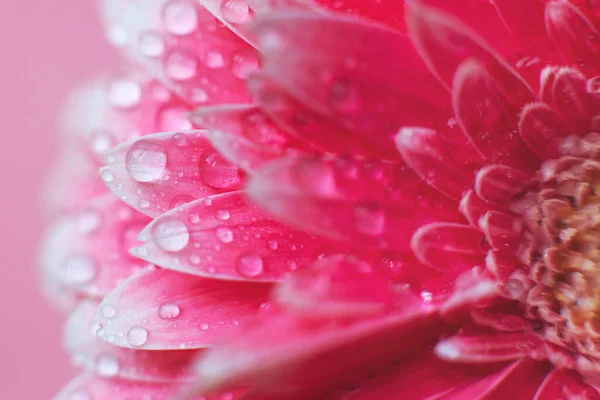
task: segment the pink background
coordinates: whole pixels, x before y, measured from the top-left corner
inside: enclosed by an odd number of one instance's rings
[[[38,293],[36,271],[36,250],[43,228],[39,202],[40,186],[55,154],[56,114],[66,93],[74,84],[116,64],[116,53],[105,44],[96,13],[97,1],[67,0],[54,1],[40,0],[3,1],[0,7],[0,126],[2,130],[0,146],[0,181],[2,186],[0,200],[0,323],[0,397],[4,400],[49,400],[76,371],[71,368],[61,342],[61,328],[64,316],[48,305]]]

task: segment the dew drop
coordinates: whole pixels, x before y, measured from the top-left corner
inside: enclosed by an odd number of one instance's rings
[[[270,240],[268,243],[268,248],[271,250],[277,250],[279,246],[277,241],[273,240]]]
[[[167,75],[174,80],[187,80],[192,78],[196,75],[197,69],[197,60],[192,56],[179,52],[173,52],[167,57],[165,67]]]
[[[148,331],[144,327],[138,326],[134,326],[128,330],[127,334],[127,338],[130,345],[136,347],[140,347],[144,345],[147,341],[148,335]]]
[[[174,0],[166,4],[163,10],[163,21],[165,29],[170,33],[176,35],[187,35],[193,32],[196,28],[198,24],[198,17],[195,6],[187,0]]]
[[[172,140],[175,145],[176,146],[180,147],[184,147],[188,144],[186,136],[183,133],[179,132],[177,133],[176,133],[172,136]]]
[[[263,259],[259,255],[253,254],[248,254],[240,257],[237,261],[237,267],[238,271],[242,276],[249,277],[256,277],[260,275],[264,272],[264,266]]]
[[[207,53],[206,58],[206,64],[209,68],[216,69],[221,68],[225,66],[225,60],[221,52],[220,52],[216,50],[212,50]]]
[[[225,161],[217,152],[211,152],[200,164],[200,171],[203,181],[208,185],[214,188],[223,189],[228,188],[239,183],[239,169]]]
[[[196,223],[200,222],[200,217],[198,213],[193,212],[188,215],[188,219],[190,222],[195,224]]]
[[[97,212],[91,211],[85,211],[80,214],[77,218],[77,229],[80,233],[85,234],[89,234],[97,231],[100,227],[102,222],[102,218]]]
[[[209,98],[207,92],[204,90],[200,88],[193,88],[190,93],[190,97],[193,103],[203,103],[207,102]]]
[[[82,285],[91,282],[96,277],[97,271],[96,264],[93,259],[85,255],[75,255],[67,259],[62,268],[61,273],[61,278],[66,284],[75,285]]]
[[[201,323],[203,324],[200,324],[200,328],[203,332],[204,331],[208,330],[209,326],[209,325],[205,323]]]
[[[97,154],[102,154],[104,153],[114,146],[113,138],[109,132],[105,131],[99,131],[94,134],[91,138],[90,142],[92,150]]]
[[[132,179],[138,182],[151,182],[157,180],[162,176],[167,160],[167,155],[163,146],[159,144],[148,141],[140,141],[136,143],[127,151],[125,159],[125,165],[128,173]]]
[[[173,319],[177,318],[180,314],[180,309],[178,305],[174,303],[168,302],[164,303],[159,307],[158,312],[159,317],[163,319]]]
[[[330,98],[331,106],[336,110],[340,112],[345,113],[356,111],[359,107],[359,96],[357,91],[350,83],[342,81],[336,81],[331,85],[330,92]]]
[[[152,236],[157,245],[162,249],[169,252],[177,252],[183,250],[187,245],[189,243],[190,235],[188,228],[182,221],[174,218],[167,218],[158,221],[153,227],[152,232]]]
[[[140,36],[139,41],[139,45],[140,51],[144,56],[151,57],[159,57],[164,53],[165,47],[163,40],[160,35],[154,32],[146,32]]]
[[[114,305],[110,304],[106,304],[102,306],[100,310],[103,317],[108,318],[113,318],[117,313],[117,309]]]
[[[142,89],[138,83],[129,79],[121,78],[112,80],[109,84],[108,95],[110,103],[117,108],[130,108],[138,105],[142,97]]]
[[[248,22],[253,18],[253,14],[251,9],[245,0],[223,0],[221,4],[221,13],[224,19],[228,22],[234,24],[240,24]]]
[[[224,209],[219,209],[221,210],[217,210],[216,214],[216,218],[222,221],[225,221],[230,219],[230,213],[229,211]]]
[[[240,79],[245,80],[249,77],[249,75],[259,69],[259,62],[257,56],[253,54],[251,55],[235,55],[233,58],[233,62],[232,71],[233,75]]]
[[[378,204],[370,202],[365,202],[356,207],[354,211],[354,224],[357,231],[366,235],[375,236],[382,234],[385,227],[385,215]]]
[[[104,169],[101,173],[101,178],[104,182],[109,183],[114,181],[114,176],[112,172],[108,169]]]
[[[111,354],[106,353],[102,353],[97,356],[95,362],[95,367],[96,371],[100,376],[105,377],[113,377],[117,375],[120,368],[119,363],[115,356]]]
[[[223,243],[231,243],[233,240],[233,233],[231,229],[226,227],[221,227],[216,229],[215,233],[218,240]]]

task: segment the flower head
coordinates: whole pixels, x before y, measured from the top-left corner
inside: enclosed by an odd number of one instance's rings
[[[344,399],[439,398],[598,399],[600,380],[600,198],[599,43],[600,9],[591,2],[572,0],[410,0],[255,0],[104,0],[103,14],[109,40],[126,54],[132,66],[102,78],[77,92],[67,109],[65,159],[54,175],[50,207],[57,219],[46,245],[43,270],[47,289],[72,311],[66,330],[68,348],[86,371],[63,391],[58,399],[150,398],[165,399],[185,393],[199,399]]]

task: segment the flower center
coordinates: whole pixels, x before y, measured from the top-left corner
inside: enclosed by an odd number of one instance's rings
[[[529,243],[519,256],[532,267],[529,277],[531,286],[526,299],[526,313],[531,318],[543,321],[544,336],[549,342],[579,353],[585,353],[590,342],[600,338],[600,161],[600,135],[591,134],[582,139],[569,139],[564,143],[562,156],[544,164],[541,170],[536,192],[528,194],[535,205],[528,208],[525,214],[526,236]]]

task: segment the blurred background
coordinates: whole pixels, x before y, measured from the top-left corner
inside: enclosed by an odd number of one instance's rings
[[[39,191],[56,152],[56,123],[58,111],[69,89],[77,83],[117,64],[115,52],[105,44],[97,13],[97,1],[66,0],[51,2],[40,0],[2,2],[0,17],[0,47],[2,54],[0,69],[0,126],[2,130],[0,150],[0,180],[3,188],[0,192],[0,303],[1,307],[0,332],[0,397],[4,400],[49,400],[75,373],[62,347],[61,328],[65,317],[46,303],[40,294],[36,272],[36,253],[43,229],[43,219],[39,202]]]

